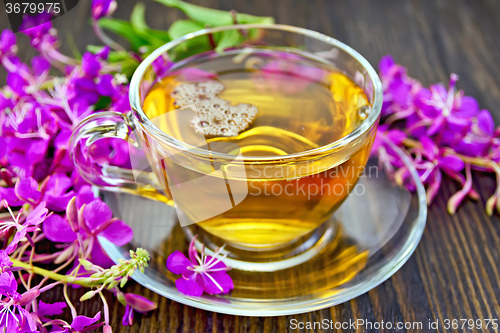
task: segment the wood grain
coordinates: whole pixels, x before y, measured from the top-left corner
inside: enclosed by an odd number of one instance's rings
[[[408,322],[421,321],[426,325],[429,320],[499,318],[500,274],[500,228],[498,215],[490,218],[484,212],[485,201],[494,192],[494,178],[476,172],[473,184],[482,196],[478,202],[466,202],[453,217],[446,212],[446,199],[459,188],[452,181],[446,180],[436,200],[430,207],[427,227],[421,242],[413,256],[391,279],[364,295],[338,306],[310,313],[276,318],[256,318],[222,315],[188,307],[158,296],[135,284],[128,286],[128,292],[142,293],[159,303],[159,309],[151,315],[137,317],[133,327],[123,327],[120,323],[124,310],[112,297],[108,297],[115,332],[287,332],[291,318],[301,321],[318,321],[325,319],[342,322],[360,318],[372,321]],[[384,54],[392,54],[398,62],[407,67],[410,75],[428,84],[447,80],[452,71],[462,77],[457,86],[478,99],[481,107],[491,110],[497,124],[500,123],[500,2],[496,0],[379,1],[279,0],[193,0],[194,3],[227,10],[231,9],[252,14],[274,16],[278,23],[294,25],[316,30],[341,40],[360,52],[375,66]],[[55,22],[64,41],[70,34],[82,51],[87,44],[98,44],[88,23],[90,1],[82,0],[75,9]],[[178,11],[148,1],[147,18],[151,26],[165,29],[175,20],[184,16]],[[120,0],[116,17],[127,18],[136,0]],[[100,302],[77,303],[78,312],[91,315],[100,310]],[[25,38],[21,38],[20,55],[25,61],[34,54]],[[56,301],[62,299],[62,290],[57,289],[43,296],[43,301]],[[7,18],[0,4],[0,29],[8,26]],[[83,294],[83,290],[71,290],[71,297],[76,300]],[[68,43],[63,43],[62,50],[69,53]],[[319,329],[306,332],[331,332]],[[400,332],[417,332],[413,328]]]

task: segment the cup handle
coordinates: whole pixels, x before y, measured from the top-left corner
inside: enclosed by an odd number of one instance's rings
[[[131,112],[125,114],[111,111],[105,111],[90,116],[83,120],[74,130],[69,143],[69,152],[75,166],[79,171],[81,176],[89,183],[107,191],[121,192],[138,195],[166,203],[172,205],[172,201],[160,184],[155,174],[151,172],[142,172],[135,176],[133,170],[118,167],[104,164],[99,164],[92,160],[86,152],[87,148],[97,141],[104,138],[119,138],[131,143],[134,147],[139,147],[138,142],[130,138],[135,128],[131,118]]]

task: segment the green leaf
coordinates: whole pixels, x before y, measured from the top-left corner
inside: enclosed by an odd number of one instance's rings
[[[94,106],[94,110],[104,110],[109,106],[111,102],[111,98],[106,96],[100,96],[98,101]]]
[[[134,8],[131,15],[130,21],[133,28],[136,32],[141,33],[145,33],[149,28],[145,20],[145,12],[146,8],[144,4],[142,3],[137,3],[134,7]]]
[[[156,1],[170,7],[174,7],[181,10],[191,19],[205,26],[207,24],[213,27],[230,25],[233,24],[233,18],[230,12],[208,8],[206,8],[188,3],[178,0],[154,0]],[[271,17],[260,17],[247,14],[240,14],[238,13],[236,17],[238,23],[251,23],[270,24],[274,23],[274,19]]]
[[[223,31],[221,32],[221,36],[217,44],[216,51],[221,53],[224,49],[238,45],[243,41],[243,38],[238,30],[227,30],[227,31]]]
[[[112,32],[124,38],[130,42],[133,50],[136,51],[143,45],[149,45],[148,41],[137,34],[131,24],[131,23],[123,20],[106,18],[103,18],[98,21],[99,26]]]
[[[151,45],[154,50],[170,40],[168,33],[157,30],[150,29],[146,22],[145,17],[146,6],[142,3],[137,3],[134,8],[132,12],[130,21],[132,27],[138,36],[139,36],[147,41],[149,45]]]
[[[204,29],[204,26],[201,25],[191,20],[176,20],[170,27],[168,31],[169,35],[171,39],[175,39],[183,36],[189,33]]]
[[[165,43],[171,41],[170,35],[169,35],[168,31],[158,30],[151,29],[147,30],[147,33],[161,40]]]

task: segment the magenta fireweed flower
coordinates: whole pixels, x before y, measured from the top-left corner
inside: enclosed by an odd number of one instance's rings
[[[231,278],[226,272],[232,268],[225,265],[222,260],[227,256],[227,254],[221,257],[217,256],[223,251],[223,247],[217,250],[214,257],[205,255],[203,249],[200,257],[195,247],[196,236],[191,242],[189,246],[189,260],[181,251],[176,251],[169,255],[167,262],[167,269],[175,274],[183,274],[180,278],[176,280],[176,287],[182,293],[191,296],[200,296],[205,292],[208,294],[216,294],[227,293],[234,288],[233,282]]]
[[[80,191],[76,198],[75,203],[77,211],[74,215],[77,217],[68,214],[67,218],[54,214],[47,219],[43,225],[43,230],[46,237],[53,242],[60,243],[78,243],[78,234],[82,236],[83,241],[91,242],[90,256],[94,264],[106,268],[114,263],[107,256],[98,242],[97,237],[102,236],[118,246],[122,246],[130,242],[133,237],[133,232],[131,228],[122,221],[112,217],[112,213],[108,206],[99,199],[95,199],[92,193],[87,191],[87,187],[83,187]]]
[[[112,15],[115,10],[116,10],[117,6],[117,2],[114,0],[93,0],[91,4],[91,14],[93,19],[97,20],[103,17]]]
[[[421,125],[429,125],[427,132],[428,137],[434,135],[442,130],[446,127],[454,131],[462,131],[470,125],[472,117],[476,116],[479,110],[479,106],[476,100],[469,96],[463,96],[463,92],[456,92],[455,87],[458,76],[453,73],[450,78],[448,90],[441,84],[432,85],[430,89],[422,88],[416,95],[414,101],[415,105],[418,109],[422,118]]]
[[[11,216],[12,221],[0,221],[0,232],[5,232],[15,227],[16,231],[12,240],[8,245],[5,251],[10,254],[16,249],[18,244],[22,239],[26,237],[28,232],[31,232],[37,229],[40,224],[44,221],[49,211],[45,207],[45,202],[43,202],[37,206],[25,217],[21,215],[22,211],[15,217],[7,202],[3,201],[3,206],[7,207]]]
[[[24,307],[39,296],[39,292],[37,289],[32,289],[22,294],[17,293],[18,286],[15,278],[12,272],[8,271],[0,274],[0,327],[5,328],[7,332],[34,332],[37,328],[36,323],[32,316]]]
[[[44,201],[49,209],[55,211],[64,211],[68,203],[74,195],[74,193],[71,189],[68,193],[67,190],[72,186],[71,179],[63,173],[55,173],[48,177],[43,184],[41,190],[39,190],[39,184],[32,178],[26,178],[22,179],[16,184],[15,191],[18,198],[25,202],[33,205],[37,205]]]

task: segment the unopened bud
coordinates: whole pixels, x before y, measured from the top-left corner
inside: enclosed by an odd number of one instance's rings
[[[85,259],[79,258],[79,261],[81,265],[86,269],[84,270],[91,271],[93,267],[93,264],[89,261]]]
[[[107,288],[109,289],[113,289],[117,287],[119,283],[119,282],[115,280],[115,281],[109,284]]]
[[[125,277],[121,279],[120,284],[120,288],[123,288],[126,284],[128,281],[128,279],[129,278]]]
[[[118,291],[116,295],[119,302],[124,306],[128,305],[127,304],[125,300],[124,294],[122,292]]]
[[[66,209],[66,215],[72,231],[77,232],[79,231],[78,216],[78,209],[76,205],[76,197],[73,197],[69,202]]]
[[[81,303],[82,302],[88,300],[92,298],[96,295],[96,291],[90,291],[86,293],[80,298]]]
[[[22,294],[21,299],[19,302],[19,305],[24,306],[28,304],[40,295],[39,289],[38,288],[34,288],[32,289],[31,289]]]

